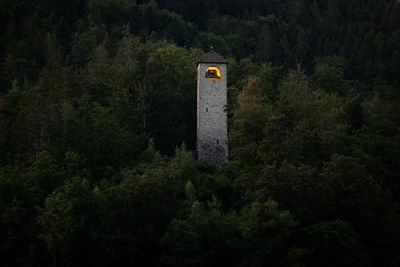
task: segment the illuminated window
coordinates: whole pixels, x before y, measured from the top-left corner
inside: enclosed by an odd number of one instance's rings
[[[221,77],[220,72],[218,68],[214,66],[209,66],[211,67],[207,68],[206,73],[206,78],[217,79],[219,79]]]

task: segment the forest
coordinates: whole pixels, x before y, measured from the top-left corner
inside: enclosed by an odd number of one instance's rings
[[[43,0],[0,0],[0,257],[2,266],[268,266],[316,267],[400,266],[400,2],[395,0]],[[194,160],[196,141],[196,63],[211,47],[228,60],[228,120],[230,161],[220,168],[208,160]]]

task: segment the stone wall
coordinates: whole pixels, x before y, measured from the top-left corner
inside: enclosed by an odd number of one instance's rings
[[[227,133],[227,115],[225,110],[227,102],[227,64],[207,63],[198,63],[197,82],[197,153],[198,159],[207,158],[219,165],[224,165],[227,161],[228,156]],[[209,66],[216,66],[220,71],[221,75],[221,79],[210,79],[206,78],[206,71]]]

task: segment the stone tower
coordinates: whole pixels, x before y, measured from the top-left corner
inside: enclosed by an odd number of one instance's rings
[[[197,71],[197,153],[198,159],[206,158],[221,166],[227,162],[228,158],[227,131],[227,115],[226,111],[227,99],[227,60],[212,50],[198,60]]]

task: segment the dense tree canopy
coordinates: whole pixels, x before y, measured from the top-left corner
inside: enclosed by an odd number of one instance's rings
[[[400,266],[400,3],[395,0],[284,0],[280,1],[250,0],[69,0],[0,0],[0,257],[3,266],[323,266]],[[230,162],[221,168],[206,160],[193,161],[196,136],[196,62],[211,46],[228,60],[228,112]]]

